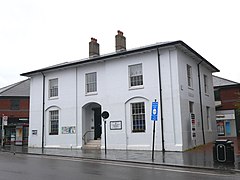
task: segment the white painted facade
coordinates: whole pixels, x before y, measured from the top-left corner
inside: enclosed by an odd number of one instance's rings
[[[96,107],[101,107],[101,111],[107,111],[111,114],[107,121],[107,149],[114,149],[151,150],[152,146],[152,141],[153,121],[151,121],[151,104],[155,99],[159,102],[158,119],[156,123],[155,149],[162,151],[161,118],[163,119],[164,146],[166,151],[183,151],[192,147],[203,144],[203,134],[202,129],[204,129],[205,143],[211,142],[215,140],[217,136],[216,129],[214,96],[213,91],[212,75],[217,69],[208,62],[182,45],[178,42],[165,46],[156,46],[159,50],[159,59],[157,48],[143,49],[116,54],[114,56],[106,55],[99,59],[98,57],[84,61],[75,62],[71,64],[44,69],[22,74],[31,77],[30,106],[29,147],[42,147],[42,142],[44,147],[75,148],[82,148],[84,145],[83,136],[87,131],[94,131],[94,113],[92,109]],[[146,127],[145,132],[132,132],[131,104],[135,102],[144,102],[145,108],[145,119]],[[129,66],[142,63],[143,81],[143,85],[135,88],[129,88]],[[59,110],[59,129],[57,135],[49,135],[49,111],[55,110]],[[86,94],[85,80],[85,74],[95,72],[97,75],[97,92],[90,94]],[[196,118],[196,141],[191,140],[191,127],[189,105],[189,101],[193,102],[193,112]],[[58,78],[58,98],[49,98],[49,80]],[[193,86],[189,89],[187,79],[187,65],[192,66],[192,80]],[[202,120],[201,114],[199,90],[198,67],[199,65],[200,76],[202,107]],[[65,134],[62,130],[62,127],[74,127],[75,131],[69,134]],[[110,129],[110,124],[116,122],[120,122],[122,127],[116,130]],[[104,148],[104,127],[102,122],[101,131],[101,148]],[[208,91],[205,94],[204,85],[204,74],[207,78]],[[90,132],[86,137],[87,140],[93,139],[93,134]],[[162,93],[162,102],[160,102],[160,83],[161,81]],[[211,110],[207,119],[207,106]],[[160,62],[160,77],[159,75],[158,62]],[[161,113],[160,106],[162,106],[162,115]],[[43,105],[43,95],[45,102]],[[43,120],[44,122],[44,132],[43,129]]]

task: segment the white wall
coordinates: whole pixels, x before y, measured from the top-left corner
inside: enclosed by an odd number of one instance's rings
[[[42,86],[43,78],[40,74],[40,76],[36,76],[33,78],[31,78],[30,87],[30,101],[29,120],[29,131],[28,146],[31,147],[41,147],[42,137],[42,106],[43,108],[42,93],[43,95]],[[32,134],[32,130],[37,130],[37,134],[35,135]]]
[[[81,148],[83,144],[82,137],[90,123],[82,119],[89,119],[90,115],[82,111],[84,106],[90,103],[97,103],[101,106],[102,111],[107,111],[111,114],[107,121],[107,144],[109,149],[135,149],[150,150],[152,147],[152,133],[153,123],[151,120],[151,104],[155,99],[159,102],[160,96],[157,51],[151,51],[138,54],[119,57],[114,59],[62,70],[45,73],[46,78],[45,83],[46,98],[45,111],[46,116],[45,133],[45,147],[72,147]],[[197,71],[197,63],[176,48],[160,50],[160,57],[162,92],[163,103],[162,101],[163,114],[161,114],[159,106],[159,119],[156,123],[156,150],[162,150],[161,123],[161,116],[163,117],[165,148],[166,150],[179,151],[189,148],[193,146],[190,136],[190,126],[188,102],[190,100],[195,103],[195,112],[198,123],[197,131],[198,135],[197,144],[202,144],[198,86]],[[37,128],[39,132],[37,136],[30,135],[29,140],[29,146],[41,146],[41,142],[42,102],[42,75],[31,77],[31,96],[30,131]],[[146,120],[146,132],[142,133],[132,133],[131,129],[130,104],[134,102],[145,102]],[[128,65],[142,63],[143,71],[143,87],[134,89],[129,89]],[[60,113],[59,129],[59,135],[49,135],[49,126],[48,111],[55,108],[59,109]],[[86,95],[85,90],[85,73],[97,72],[97,93],[90,95]],[[58,77],[59,93],[58,99],[48,99],[48,80]],[[192,90],[187,87],[186,68],[186,64],[193,66],[194,80],[194,86]],[[62,134],[60,128],[64,126],[76,126],[76,134]],[[122,130],[110,130],[110,121],[122,121]],[[203,97],[203,104],[213,107],[213,95],[211,91],[208,97]],[[104,135],[102,130],[102,148],[104,148]],[[204,73],[211,76],[210,72],[204,68]],[[211,115],[214,115],[214,110],[212,109]],[[212,133],[213,132],[207,132],[206,136]],[[207,142],[213,139],[211,137]]]
[[[201,117],[200,100],[199,89],[198,68],[197,64],[201,61],[194,60],[180,50],[178,50],[178,63],[180,86],[181,108],[182,129],[183,139],[183,150],[199,145],[203,144],[202,121]],[[215,113],[214,96],[211,71],[205,68],[204,67],[202,62],[200,65],[200,75],[201,79],[200,80],[201,84],[202,104],[203,115],[204,129],[205,143],[207,143],[216,140],[216,132]],[[194,112],[197,123],[196,133],[196,142],[192,140],[191,135],[190,113],[189,112],[189,101],[194,102]],[[206,106],[210,107],[212,126],[211,124],[212,129],[210,131],[206,130]],[[191,88],[188,87],[187,78],[187,64],[192,67],[193,83],[193,87]],[[204,80],[203,76],[204,74],[208,76],[209,89],[209,93],[207,94],[204,93]]]

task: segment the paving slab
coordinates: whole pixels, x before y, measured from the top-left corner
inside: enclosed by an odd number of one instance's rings
[[[106,155],[104,150],[91,150],[73,149],[51,148],[32,148],[24,146],[16,146],[12,145],[3,147],[1,151],[16,153],[21,153],[43,155],[49,155],[80,158],[102,159],[106,160],[123,161],[142,163],[155,164],[173,166],[189,167],[200,168],[210,168],[219,169],[240,171],[240,139],[234,138],[230,139],[234,142],[235,163],[222,163],[214,162],[213,155],[213,143],[209,143],[205,145],[183,152],[168,152],[154,151],[154,160],[152,160],[152,151],[147,151],[125,150],[107,150]]]

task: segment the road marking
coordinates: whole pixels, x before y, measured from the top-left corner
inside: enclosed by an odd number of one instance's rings
[[[43,156],[35,155],[37,156],[31,155],[29,156],[33,157],[49,159],[61,160],[65,161],[80,162],[92,163],[96,163],[104,165],[118,166],[134,168],[146,169],[153,170],[165,171],[182,173],[195,174],[211,176],[226,177],[232,177],[237,174],[221,174],[206,172],[197,171],[193,169],[190,169],[193,171],[187,170],[180,170],[181,167],[178,168],[174,167],[170,168],[162,167],[155,167],[159,165],[155,165],[147,164],[145,166],[141,165],[134,164],[130,162],[109,162],[105,160],[99,159],[100,160],[90,159],[82,159],[71,157],[66,157],[48,156]]]

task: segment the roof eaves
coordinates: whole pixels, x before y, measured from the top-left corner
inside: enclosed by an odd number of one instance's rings
[[[220,72],[220,70],[213,65],[203,57],[197,52],[185,43],[183,41],[179,41],[180,44],[186,48],[191,52],[195,54],[197,57],[201,59],[207,64],[215,71],[213,72]]]
[[[62,68],[79,65],[84,64],[91,63],[103,60],[110,59],[115,57],[127,55],[136,53],[155,49],[170,46],[174,46],[178,44],[182,45],[183,46],[200,58],[214,69],[214,71],[219,72],[219,70],[194,50],[189,46],[182,41],[180,40],[176,41],[172,41],[168,42],[158,43],[151,45],[133,49],[128,50],[124,51],[115,52],[113,53],[95,57],[90,58],[81,60],[79,60],[67,63],[61,63],[61,64],[48,67],[20,74],[22,76],[28,76],[32,74],[40,73],[51,70]]]

